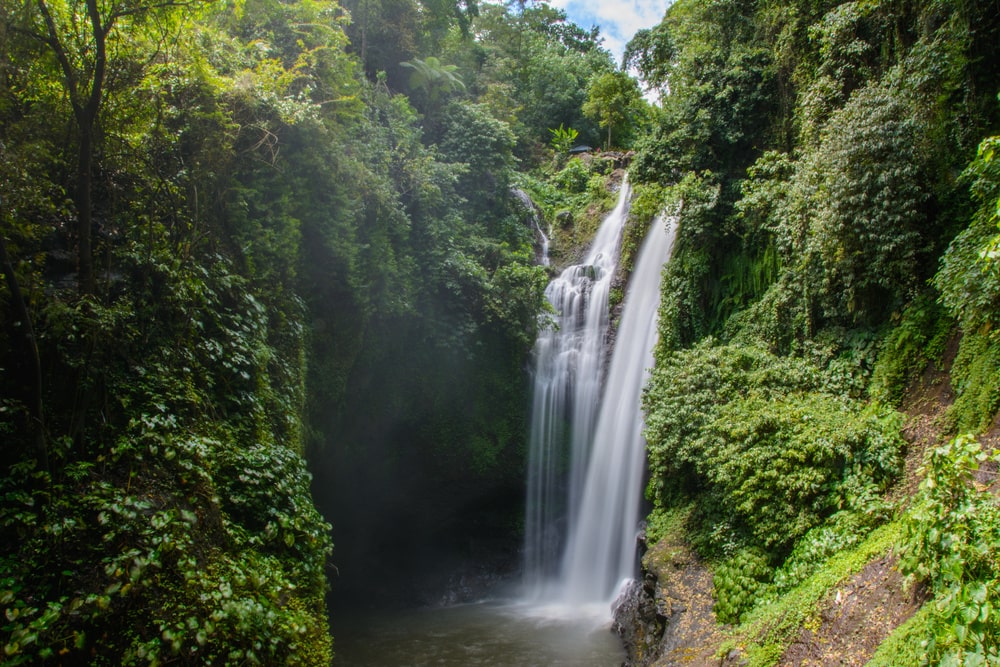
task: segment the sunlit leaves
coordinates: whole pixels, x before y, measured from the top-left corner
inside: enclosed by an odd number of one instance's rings
[[[1000,542],[1000,510],[995,495],[978,485],[975,480],[976,473],[985,462],[998,459],[996,452],[983,451],[976,439],[968,435],[960,435],[946,444],[928,451],[922,470],[924,476],[914,503],[907,515],[905,552],[901,564],[902,571],[929,583],[935,595],[930,625],[932,635],[924,646],[925,659],[933,664],[978,665],[995,664],[998,659],[996,649],[1000,633],[1000,620],[997,616],[1000,586],[996,564],[997,553]]]
[[[425,59],[415,58],[400,64],[412,71],[408,82],[414,91],[422,91],[431,103],[437,103],[445,94],[465,90],[465,86],[460,77],[456,74],[457,65],[444,65],[437,57],[430,56]]]
[[[635,79],[625,72],[619,71],[612,71],[596,75],[589,82],[587,90],[587,99],[582,108],[583,113],[590,118],[599,120],[600,125],[607,130],[607,148],[611,149],[613,133],[620,132],[630,123],[636,123],[642,102],[641,92]]]

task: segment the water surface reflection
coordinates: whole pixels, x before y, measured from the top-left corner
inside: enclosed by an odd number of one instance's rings
[[[485,602],[442,608],[384,612],[372,616],[340,614],[332,619],[336,656],[333,667],[390,667],[413,666],[469,667],[479,665],[494,667],[617,667],[624,659],[624,652],[617,637],[610,629],[606,604],[593,608],[552,605],[545,606],[503,602]]]

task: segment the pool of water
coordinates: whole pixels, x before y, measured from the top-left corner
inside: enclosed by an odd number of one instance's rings
[[[413,666],[469,667],[479,665],[494,667],[616,667],[622,664],[625,655],[618,637],[611,631],[607,605],[589,607],[492,601],[448,607],[363,614],[335,613],[332,619],[335,652],[334,667],[390,667]]]

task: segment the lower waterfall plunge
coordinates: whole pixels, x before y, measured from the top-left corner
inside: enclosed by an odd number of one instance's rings
[[[641,392],[653,362],[661,269],[671,253],[674,236],[674,221],[658,216],[644,241],[629,283],[607,377],[602,390],[608,328],[608,297],[628,209],[630,189],[624,181],[616,208],[605,218],[584,264],[569,267],[550,284],[546,294],[555,309],[556,326],[544,330],[535,343],[536,360],[530,443],[525,542],[525,597],[536,603],[578,607],[598,605],[607,615],[623,580],[634,577],[636,536],[642,488],[645,446],[642,436]]]

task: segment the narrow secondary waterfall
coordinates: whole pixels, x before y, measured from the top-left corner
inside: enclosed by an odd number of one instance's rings
[[[525,211],[531,218],[533,226],[538,235],[540,248],[538,254],[539,262],[544,266],[550,266],[549,250],[550,240],[548,234],[542,229],[541,222],[541,218],[538,207],[527,193],[519,188],[514,188],[509,192],[518,200]]]
[[[641,249],[629,285],[604,390],[600,389],[608,324],[608,294],[627,211],[629,191],[625,183],[616,209],[605,219],[585,264],[569,268],[549,286],[547,294],[557,313],[558,328],[544,331],[536,343],[536,368],[529,464],[526,528],[526,583],[530,595],[540,601],[575,604],[603,603],[608,610],[622,580],[634,576],[636,535],[642,487],[645,443],[642,437],[641,392],[653,362],[661,269],[671,253],[674,235],[673,224],[662,218],[655,220]]]

